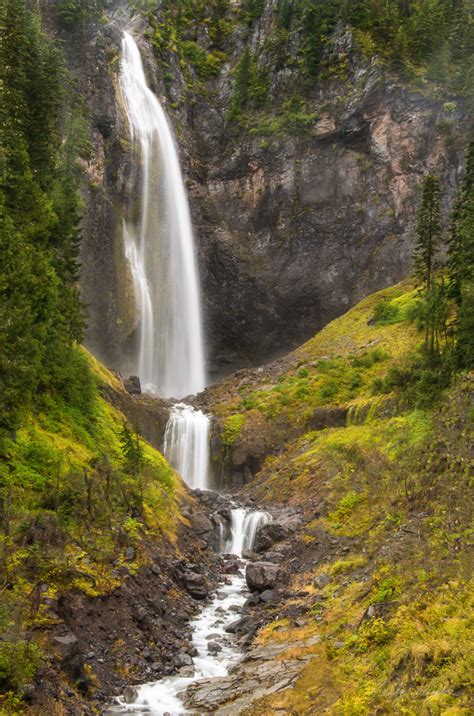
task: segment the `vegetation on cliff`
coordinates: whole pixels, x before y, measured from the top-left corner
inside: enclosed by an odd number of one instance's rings
[[[191,90],[207,91],[207,83],[219,74],[226,61],[232,61],[235,49],[252,39],[238,57],[232,71],[235,85],[230,117],[246,125],[246,115],[250,112],[281,103],[269,78],[288,71],[291,76],[291,94],[296,97],[310,93],[316,77],[324,80],[345,79],[349,62],[348,48],[339,39],[346,29],[353,33],[353,49],[368,60],[375,57],[379,63],[414,81],[439,83],[459,95],[471,96],[473,83],[474,21],[471,4],[466,0],[447,2],[440,0],[413,0],[384,3],[374,0],[324,0],[318,3],[307,0],[282,0],[271,4],[261,0],[248,0],[238,4],[223,0],[177,2],[165,0],[157,10],[153,3],[137,0],[134,6],[148,16],[152,29],[151,38],[159,60],[166,69],[175,55]],[[262,20],[266,26],[265,33],[254,34],[256,24]]]

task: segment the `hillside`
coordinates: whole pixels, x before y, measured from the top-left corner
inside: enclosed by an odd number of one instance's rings
[[[243,487],[243,493],[276,511],[292,507],[300,522],[295,531],[284,530],[258,557],[278,563],[288,574],[289,583],[261,605],[265,626],[255,638],[264,655],[280,644],[277,660],[302,660],[298,677],[272,695],[234,702],[234,708],[245,706],[241,713],[420,714],[467,714],[471,711],[472,561],[473,375],[463,374],[434,407],[408,407],[403,395],[382,387],[388,374],[412,352],[420,338],[413,324],[406,319],[415,296],[408,283],[369,297],[289,356],[258,371],[246,373],[208,390],[208,403],[224,420],[223,442],[235,464],[244,454],[247,467],[258,465],[255,476]],[[193,705],[202,706],[209,697],[204,686],[194,697]],[[226,689],[218,713],[232,713]],[[381,304],[397,307],[377,321]],[[261,680],[262,693],[272,692],[271,682]],[[253,692],[243,683],[242,692]]]
[[[473,666],[474,266],[474,6],[470,0],[7,0],[0,5],[0,716],[244,715],[465,716],[474,712]]]

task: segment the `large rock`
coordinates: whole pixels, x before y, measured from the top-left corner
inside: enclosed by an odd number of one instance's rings
[[[263,592],[276,586],[277,583],[283,579],[283,572],[280,566],[276,564],[268,562],[254,562],[248,564],[246,568],[246,580],[248,588],[252,591],[257,592]]]
[[[254,545],[254,551],[260,553],[261,553],[267,550],[276,542],[278,542],[284,539],[288,536],[288,530],[280,524],[275,522],[270,522],[259,529],[257,533]]]
[[[197,512],[192,514],[190,519],[192,527],[197,534],[201,536],[204,536],[214,531],[214,525],[205,514],[201,512]]]
[[[182,577],[182,583],[187,592],[195,599],[205,599],[209,593],[209,586],[207,580],[203,575],[193,571],[185,571]]]

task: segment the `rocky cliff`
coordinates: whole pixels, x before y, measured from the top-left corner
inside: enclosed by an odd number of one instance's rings
[[[298,33],[276,49],[277,30],[274,3],[268,0],[259,19],[249,23],[240,19],[238,3],[227,3],[219,22],[227,23],[222,37],[217,41],[210,25],[198,17],[192,31],[195,40],[176,44],[169,16],[134,16],[126,3],[109,2],[103,16],[89,19],[80,27],[57,27],[86,104],[91,126],[92,149],[85,163],[84,195],[88,210],[84,219],[82,285],[84,297],[89,307],[89,345],[110,364],[126,368],[126,354],[137,326],[128,267],[123,255],[122,218],[129,195],[133,159],[117,86],[121,30],[127,23],[139,37],[150,85],[165,104],[179,141],[198,244],[210,368],[215,373],[243,365],[254,364],[296,345],[369,293],[400,280],[409,271],[420,180],[430,168],[441,176],[447,210],[458,187],[468,119],[463,102],[422,81],[409,85],[390,73],[372,53],[361,48],[353,33],[339,25],[325,54],[330,73],[312,84],[302,83],[297,59]],[[266,104],[239,122],[228,112],[235,97],[239,63],[249,46]],[[205,54],[194,57],[196,46]]]

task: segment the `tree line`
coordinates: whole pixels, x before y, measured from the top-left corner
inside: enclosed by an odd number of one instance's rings
[[[77,161],[78,147],[78,109],[62,53],[42,32],[39,17],[31,12],[25,0],[7,0],[1,5],[0,16],[2,41],[0,51],[0,136],[2,150],[0,156],[1,183],[0,194],[0,436],[17,428],[30,404],[49,391],[59,391],[70,395],[80,367],[71,346],[83,336],[84,316],[77,288],[78,268],[80,201],[78,192],[80,173]]]

